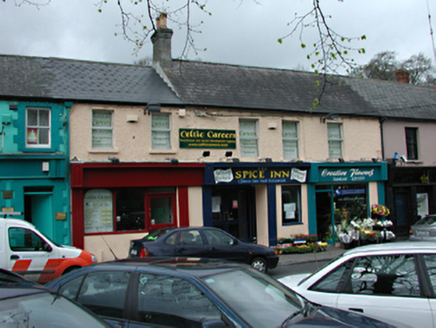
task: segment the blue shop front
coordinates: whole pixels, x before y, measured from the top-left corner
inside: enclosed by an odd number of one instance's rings
[[[241,240],[249,242],[253,241],[264,245],[273,246],[277,244],[278,230],[282,225],[287,226],[302,225],[302,189],[308,179],[309,163],[300,162],[284,163],[262,162],[252,163],[224,162],[222,163],[206,163],[203,190],[203,226],[211,226],[223,229]]]

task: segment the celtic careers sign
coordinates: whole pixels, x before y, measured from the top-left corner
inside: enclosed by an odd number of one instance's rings
[[[179,148],[199,148],[218,149],[216,148],[225,149],[236,149],[236,130],[220,130],[198,129],[179,129]]]

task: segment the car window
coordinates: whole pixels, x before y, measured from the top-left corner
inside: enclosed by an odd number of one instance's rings
[[[180,232],[180,244],[183,245],[203,245],[203,241],[199,232],[196,228],[192,230],[184,230]]]
[[[123,318],[124,305],[130,273],[126,272],[108,271],[110,272],[96,272],[88,274],[85,278],[78,294],[77,301],[99,316],[104,316],[116,318]],[[63,292],[67,293],[69,287],[77,286],[78,282],[73,280],[71,284],[67,284],[61,288]]]
[[[205,295],[195,286],[186,280],[174,277],[164,275],[144,274],[139,275],[138,296],[138,303],[137,320],[142,323],[155,324],[160,326],[181,327],[201,327],[201,322],[220,319],[221,313]]]
[[[168,245],[175,245],[176,243],[177,232],[175,232],[173,233],[165,239],[164,243]]]
[[[428,274],[433,290],[433,291],[436,296],[436,255],[430,254],[423,255],[426,267],[426,271]]]
[[[428,216],[421,219],[417,222],[416,221],[415,225],[431,225],[435,223],[436,223],[436,217],[434,216]]]
[[[59,293],[60,293],[74,300],[77,300],[78,293],[83,280],[84,276],[81,276],[69,281],[65,284],[59,288]]]
[[[216,245],[232,245],[234,242],[233,238],[222,232],[217,230],[205,229],[203,230],[209,243],[209,244]]]
[[[45,241],[32,231],[28,229],[20,228],[9,228],[9,244],[11,251],[43,251],[46,243]]]
[[[351,260],[344,263],[333,270],[326,275],[309,288],[311,290],[320,292],[335,293],[339,293],[345,291],[351,291],[349,284],[349,279],[345,278],[349,276],[349,271],[353,264],[354,260]]]
[[[380,295],[396,296],[415,297],[420,296],[420,288],[413,255],[390,255],[388,256],[379,256],[363,257],[357,258],[351,276],[352,293],[357,294]]]

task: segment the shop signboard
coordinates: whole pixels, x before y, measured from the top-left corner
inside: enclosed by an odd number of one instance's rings
[[[202,129],[179,129],[179,148],[192,148],[223,149],[236,149],[236,130],[224,130]]]
[[[268,167],[252,168],[244,168],[236,167],[238,168],[218,169],[214,170],[215,184],[272,184],[299,183],[306,183],[307,171],[296,168],[272,168]]]
[[[376,167],[351,167],[347,168],[335,167],[319,167],[318,174],[319,174],[318,179],[319,182],[362,182],[375,181],[380,180],[380,169]]]

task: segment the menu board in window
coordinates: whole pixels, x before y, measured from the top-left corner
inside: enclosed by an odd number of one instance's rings
[[[84,197],[84,213],[85,233],[108,232],[113,232],[113,199],[112,194],[109,190],[99,189],[95,189],[87,192]]]

